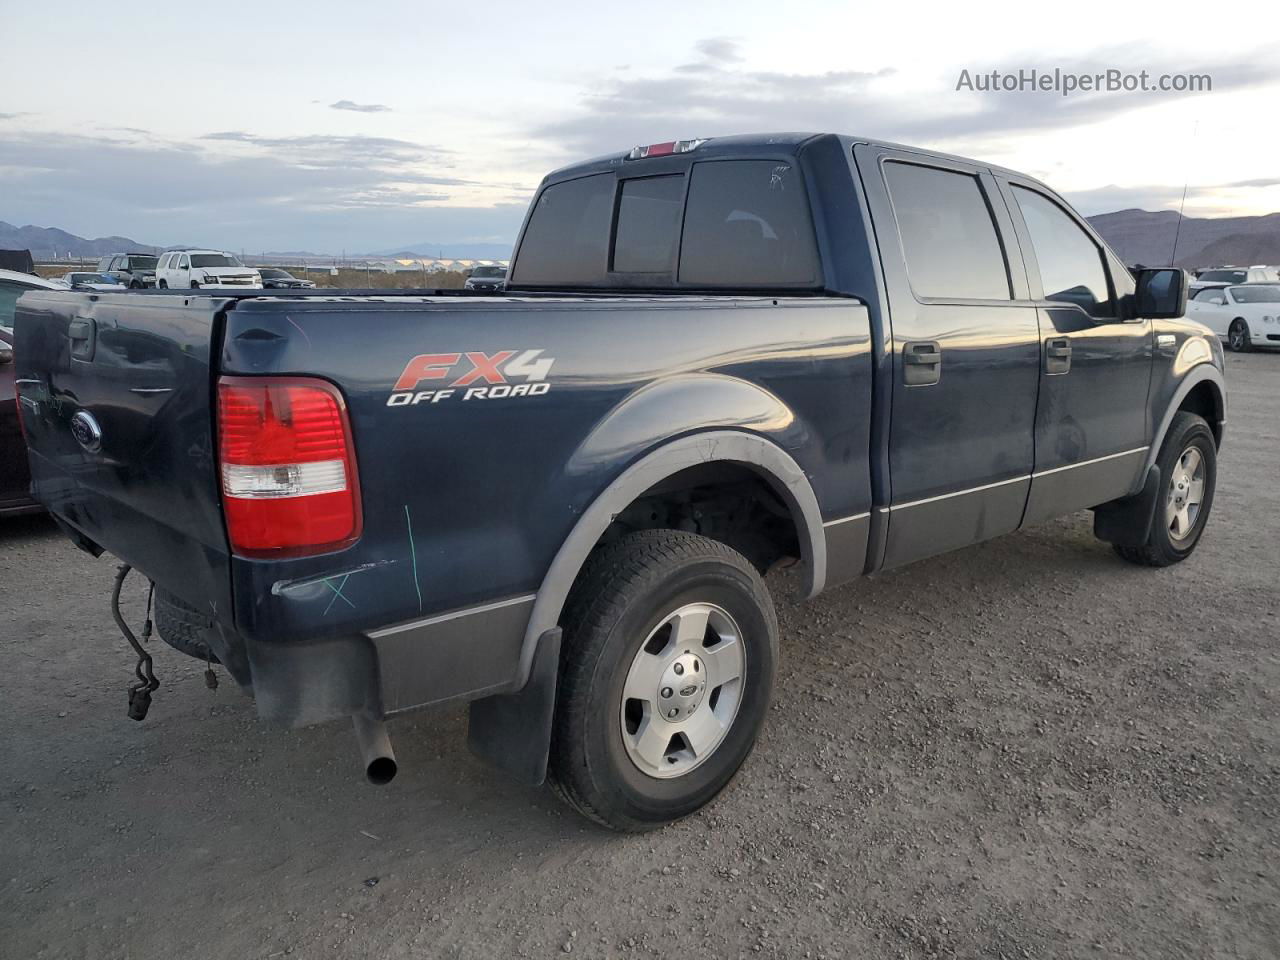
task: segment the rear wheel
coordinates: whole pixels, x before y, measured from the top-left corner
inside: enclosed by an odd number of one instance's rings
[[[1232,322],[1228,332],[1228,345],[1234,352],[1248,352],[1252,347],[1250,330],[1246,321],[1239,318]]]
[[[728,784],[752,749],[766,714],[772,690],[777,652],[777,625],[771,600],[760,575],[745,557],[720,542],[680,531],[652,530],[629,535],[598,551],[588,562],[566,606],[565,635],[549,771],[556,792],[586,816],[612,829],[634,831],[653,828],[691,814],[712,800]]]
[[[1164,489],[1156,504],[1156,511],[1146,543],[1138,547],[1116,545],[1115,550],[1122,558],[1137,564],[1161,567],[1182,561],[1192,553],[1197,545],[1208,519],[1216,487],[1216,443],[1208,424],[1202,417],[1186,412],[1179,412],[1174,417],[1157,460]]]

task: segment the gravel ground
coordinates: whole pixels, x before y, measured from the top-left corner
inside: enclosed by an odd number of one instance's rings
[[[392,725],[402,773],[387,789],[362,783],[352,733],[342,724],[291,732],[265,727],[228,680],[215,694],[204,689],[201,665],[161,646],[156,668],[164,684],[145,724],[124,717],[131,663],[106,607],[114,565],[79,554],[42,519],[0,525],[0,650],[9,655],[0,682],[0,955],[7,958],[542,957],[569,953],[591,957],[1280,957],[1280,589],[1280,519],[1273,501],[1280,467],[1280,355],[1230,356],[1231,418],[1213,517],[1194,559],[1158,572],[1125,565],[1092,538],[1086,513],[835,591],[806,606],[780,604],[783,658],[775,706],[761,741],[734,786],[707,811],[655,834],[617,837],[586,823],[543,791],[510,784],[467,753],[463,711],[421,715]],[[135,584],[128,603],[140,622],[142,593]]]

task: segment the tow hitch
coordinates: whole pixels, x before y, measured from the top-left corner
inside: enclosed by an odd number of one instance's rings
[[[131,570],[131,565],[123,564],[119,568],[115,579],[111,604],[113,617],[118,627],[138,656],[135,668],[136,682],[128,688],[128,716],[135,721],[142,721],[147,715],[151,702],[151,695],[160,685],[152,669],[152,658],[143,647],[128,626],[121,613],[119,603],[122,586]],[[150,617],[150,593],[148,603],[148,614],[143,629],[143,638],[150,638],[152,623]]]

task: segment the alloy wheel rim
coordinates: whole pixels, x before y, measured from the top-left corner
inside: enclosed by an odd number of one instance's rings
[[[685,775],[701,765],[720,747],[738,714],[746,671],[745,655],[741,632],[729,613],[715,604],[697,602],[683,605],[668,614],[648,635],[634,657],[625,679],[620,707],[622,740],[627,756],[640,772],[664,780]]]
[[[1168,489],[1166,507],[1166,522],[1172,541],[1179,542],[1186,540],[1194,529],[1199,518],[1204,499],[1206,470],[1204,457],[1197,447],[1191,446],[1184,450],[1174,465]]]
[[[1231,345],[1234,349],[1238,349],[1243,345],[1245,340],[1244,329],[1241,325],[1237,323],[1231,328],[1230,335]]]

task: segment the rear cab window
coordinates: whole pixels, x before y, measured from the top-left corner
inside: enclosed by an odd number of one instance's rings
[[[534,203],[511,273],[513,286],[673,289],[811,288],[821,286],[822,274],[810,209],[801,172],[793,160],[727,159],[694,160],[685,170],[637,176],[630,170],[589,175],[546,185]]]

